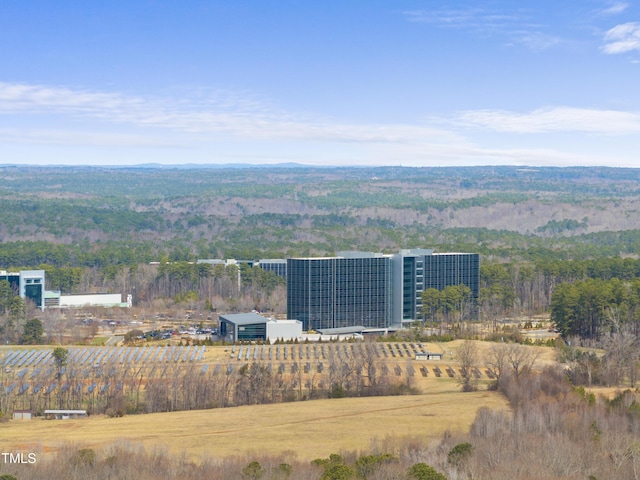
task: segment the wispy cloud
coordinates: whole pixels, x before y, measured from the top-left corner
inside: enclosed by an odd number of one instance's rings
[[[604,164],[600,158],[588,158],[563,149],[541,148],[537,138],[531,138],[531,148],[503,148],[487,145],[486,132],[469,131],[478,128],[499,132],[539,134],[561,132],[573,132],[619,135],[640,133],[640,114],[619,111],[553,107],[522,113],[498,110],[467,111],[454,116],[454,120],[429,118],[423,123],[352,123],[282,111],[265,101],[233,92],[201,92],[197,95],[157,97],[62,87],[0,83],[0,141],[1,145],[34,145],[107,146],[126,149],[132,147],[189,149],[190,157],[210,162],[212,158],[227,159],[252,154],[257,159],[273,158],[299,161],[298,151],[310,163],[358,164],[453,165],[486,164]],[[27,118],[34,127],[21,126]],[[128,153],[129,157],[139,159],[134,153]],[[539,137],[546,143],[548,137]]]
[[[580,152],[546,146],[531,145],[514,148],[478,144],[467,142],[466,144],[454,145],[429,144],[422,146],[404,146],[400,149],[389,147],[377,150],[371,160],[377,164],[390,165],[389,159],[401,159],[402,165],[435,165],[442,166],[465,165],[500,165],[577,166],[597,166],[614,164],[620,166],[637,167],[637,160],[632,155],[626,156],[609,151],[606,155],[596,152]]]
[[[600,48],[604,53],[611,54],[617,54],[624,53],[636,50],[640,51],[640,23],[636,22],[630,22],[618,25],[608,30],[604,36],[605,45]]]
[[[513,35],[514,39],[514,43],[522,44],[531,50],[537,52],[543,51],[558,45],[564,41],[559,37],[550,35],[537,31],[530,32],[522,32],[520,35],[516,34]]]
[[[608,135],[628,135],[640,133],[640,113],[609,110],[586,109],[567,107],[550,107],[548,108],[538,109],[530,113],[524,114],[500,110],[481,110],[464,112],[459,115],[457,120],[460,125],[481,127],[501,132],[523,133],[581,132]]]
[[[415,10],[402,12],[406,18],[412,22],[435,24],[440,26],[461,28],[479,31],[493,31],[505,29],[521,23],[523,19],[519,13],[506,13],[494,11],[490,11],[480,8],[458,9],[446,9],[426,10]]]
[[[265,103],[241,98],[230,94],[211,94],[204,99],[182,98],[149,98],[112,92],[100,92],[48,86],[0,83],[0,115],[22,114],[35,115],[52,115],[73,120],[91,119],[102,123],[134,126],[151,133],[156,129],[169,130],[177,134],[188,134],[200,139],[211,140],[211,135],[226,136],[250,140],[311,140],[341,142],[373,142],[402,143],[420,142],[427,138],[458,140],[452,133],[423,125],[397,124],[352,124],[308,117],[268,108]]]
[[[609,6],[601,10],[600,9],[600,13],[607,15],[614,15],[622,13],[627,10],[630,5],[626,2],[612,1],[614,2],[609,2]]]
[[[422,10],[415,10],[402,12],[408,21],[429,24],[444,28],[455,28],[467,31],[479,36],[488,37],[499,37],[504,38],[507,45],[520,45],[537,52],[551,48],[560,44],[564,40],[557,36],[545,33],[546,25],[532,20],[531,13],[518,10],[502,11],[479,8],[457,9],[450,9]]]
[[[45,128],[41,129],[7,128],[0,128],[0,142],[33,145],[64,145],[87,146],[101,146],[134,148],[143,147],[166,148],[189,148],[186,142],[178,143],[170,141],[159,136],[110,132],[102,132]]]

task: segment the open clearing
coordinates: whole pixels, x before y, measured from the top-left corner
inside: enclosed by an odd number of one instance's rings
[[[111,418],[96,415],[86,419],[59,421],[37,418],[30,421],[12,421],[0,425],[0,447],[5,451],[16,450],[50,452],[69,442],[94,447],[124,441],[150,449],[160,447],[175,455],[183,454],[195,461],[218,457],[285,454],[290,459],[308,460],[347,450],[369,450],[373,441],[383,441],[389,438],[418,437],[427,442],[439,440],[445,431],[466,433],[479,407],[484,406],[497,409],[509,408],[503,395],[485,390],[490,381],[483,366],[479,392],[465,393],[460,392],[458,373],[452,378],[445,374],[438,378],[434,373],[436,365],[443,370],[457,367],[456,352],[463,341],[423,345],[427,351],[443,353],[443,360],[420,362],[408,357],[380,356],[380,362],[389,366],[389,376],[418,388],[422,394],[406,396],[333,399],[139,415]],[[253,360],[231,355],[229,347],[207,347],[203,360],[195,363],[209,364],[211,369],[218,364],[238,367]],[[556,349],[542,347],[525,347],[537,352],[537,368],[556,362]],[[295,378],[290,372],[293,361],[304,362],[290,350],[289,358],[276,361],[287,364],[285,377]],[[481,361],[487,358],[488,350],[497,344],[487,342],[476,342]],[[313,374],[320,359],[310,359]],[[402,368],[402,376],[395,377],[393,367]],[[421,375],[419,369],[424,366],[430,371],[428,376]],[[415,375],[408,375],[411,366],[415,367]],[[396,352],[402,350],[395,344]]]
[[[94,447],[124,440],[150,448],[161,447],[173,454],[183,454],[195,461],[213,457],[243,456],[254,454],[284,454],[291,459],[310,460],[344,450],[368,449],[375,438],[380,440],[390,437],[421,437],[427,442],[437,440],[444,431],[467,432],[479,406],[501,409],[508,408],[506,400],[498,393],[486,391],[461,393],[455,381],[430,382],[430,388],[420,395],[319,400],[278,404],[247,406],[219,409],[128,416],[121,418],[94,417],[78,420],[58,421],[37,419],[29,421],[12,421],[0,427],[1,436],[0,445],[4,450],[20,448],[31,451],[52,451],[68,442]]]

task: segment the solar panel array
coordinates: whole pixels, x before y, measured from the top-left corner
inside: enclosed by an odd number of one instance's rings
[[[289,381],[299,385],[305,385],[301,375],[319,375],[319,383],[335,372],[337,362],[343,362],[352,366],[354,373],[367,375],[368,368],[354,360],[366,358],[377,358],[375,370],[384,376],[403,377],[432,377],[459,378],[460,373],[444,363],[427,365],[413,361],[417,355],[427,351],[421,342],[342,343],[257,344],[233,346],[225,350],[224,357],[204,365],[205,346],[173,346],[114,347],[65,347],[68,351],[67,364],[64,369],[64,376],[59,376],[53,355],[53,348],[16,348],[0,350],[0,365],[6,376],[0,386],[0,391],[8,395],[49,395],[53,392],[75,392],[93,395],[110,394],[120,388],[128,388],[128,383],[123,384],[117,372],[129,371],[134,375],[142,375],[146,378],[162,378],[168,373],[192,370],[203,377],[213,375],[236,375],[243,370],[239,367],[260,361],[271,375],[284,375],[278,381]],[[478,378],[485,374],[490,378],[493,371],[474,369],[471,374]]]
[[[281,361],[310,360],[325,360],[334,355],[346,359],[359,357],[368,353],[380,358],[412,359],[418,354],[423,354],[427,351],[420,342],[382,342],[371,345],[342,343],[334,344],[320,344],[260,345],[232,346],[230,357],[241,362],[273,360]],[[141,347],[70,347],[67,363],[71,365],[98,367],[107,363],[126,365],[160,363],[186,363],[203,361],[205,346],[182,346],[174,345],[166,347],[157,346]],[[7,351],[0,362],[4,369],[36,369],[47,365],[51,366],[55,364],[51,349],[16,349]]]
[[[166,347],[154,346],[144,347],[68,347],[67,365],[82,366],[92,366],[97,367],[109,363],[116,363],[124,365],[147,364],[160,362],[177,363],[189,363],[203,360],[205,350],[204,346],[175,346]],[[21,369],[17,376],[22,377],[32,367],[35,371],[46,365],[55,365],[51,349],[24,349],[8,350],[0,364],[6,370]]]
[[[362,343],[310,344],[241,345],[232,347],[230,357],[240,362],[282,360],[286,361],[305,360],[326,360],[332,355],[337,355],[342,359],[357,358],[366,355],[372,355],[377,358],[413,359],[420,354],[426,354],[426,350],[423,344],[419,342],[384,342],[366,345]]]

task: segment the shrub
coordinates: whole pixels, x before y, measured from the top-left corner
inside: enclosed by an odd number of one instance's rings
[[[283,478],[287,478],[291,475],[292,471],[292,466],[289,464],[285,463],[281,463],[278,467],[278,472],[282,474],[285,477]]]
[[[353,467],[344,464],[344,460],[342,456],[338,454],[330,454],[328,458],[324,459],[319,458],[312,461],[311,464],[322,468],[323,472],[319,478],[322,480],[346,480],[350,479],[355,475],[355,471]]]
[[[472,455],[473,447],[470,443],[466,442],[457,445],[448,453],[447,458],[448,463],[457,467],[461,466],[468,458]]]
[[[437,471],[432,467],[426,464],[421,462],[413,465],[408,471],[408,475],[410,479],[419,480],[447,480],[445,476]]]
[[[331,390],[330,395],[329,393],[330,398],[343,398],[345,397],[347,392],[345,390],[341,385],[336,383],[337,384],[333,384]]]
[[[243,477],[246,478],[256,480],[262,477],[263,474],[265,473],[260,463],[256,461],[252,461],[242,469]]]
[[[391,454],[386,453],[381,455],[368,455],[360,457],[355,463],[355,470],[359,477],[366,479],[371,474],[378,470],[381,465],[399,461],[398,458]]]
[[[325,468],[324,473],[320,476],[320,480],[348,480],[354,477],[355,471],[351,466],[345,465],[341,463],[332,464]]]
[[[85,448],[78,450],[72,459],[72,463],[75,465],[94,466],[96,461],[96,454],[94,450],[90,448]]]

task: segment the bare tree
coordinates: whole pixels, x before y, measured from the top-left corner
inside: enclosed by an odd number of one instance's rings
[[[611,312],[609,312],[609,318],[613,326],[613,332],[608,336],[603,339],[604,348],[606,352],[604,359],[605,367],[607,371],[607,382],[613,385],[621,385],[627,377],[632,387],[635,385],[638,357],[636,336],[620,325],[619,318]]]
[[[477,379],[475,375],[475,369],[477,368],[478,358],[478,351],[476,343],[471,340],[465,340],[456,352],[456,358],[460,365],[460,381],[463,391],[468,392],[477,390]]]
[[[508,367],[507,358],[509,348],[507,344],[502,343],[492,346],[489,350],[487,356],[486,363],[495,377],[495,388],[499,388],[502,377]]]
[[[369,386],[374,396],[378,387],[378,374],[379,368],[377,354],[377,344],[372,341],[366,341],[364,344],[363,353],[361,356],[362,367],[364,372],[368,379]]]
[[[509,344],[507,347],[507,351],[506,358],[513,374],[518,381],[522,374],[523,375],[531,371],[540,353],[529,347],[516,344]]]

